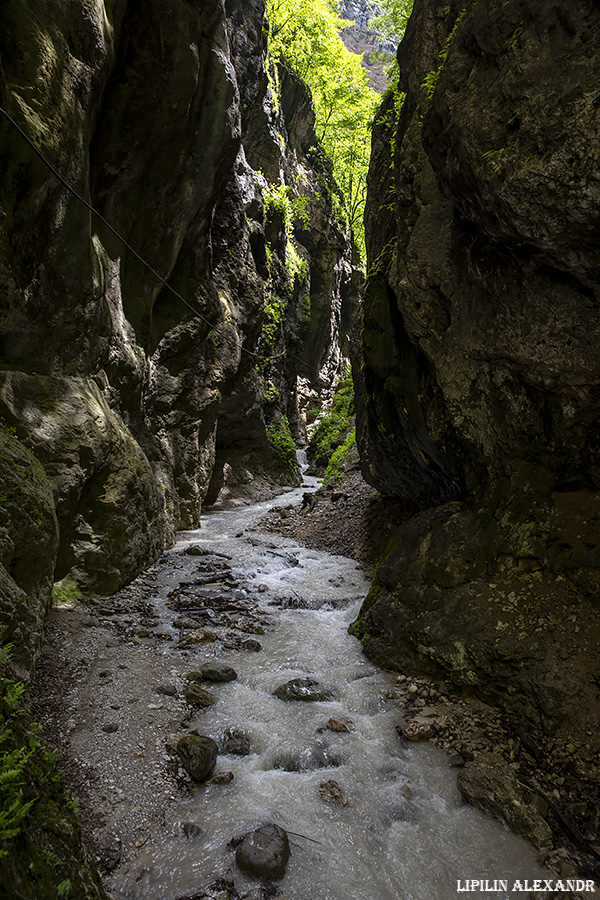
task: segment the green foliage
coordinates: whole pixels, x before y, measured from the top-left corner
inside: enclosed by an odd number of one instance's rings
[[[76,817],[76,804],[67,792],[64,780],[58,765],[59,753],[48,748],[41,735],[41,727],[32,721],[24,700],[25,686],[13,677],[10,668],[11,645],[0,648],[0,897],[24,897],[48,900],[104,896],[96,874],[88,865],[81,842],[81,833]]]
[[[456,18],[454,25],[448,36],[442,49],[439,53],[440,64],[438,68],[427,73],[421,87],[425,90],[427,99],[430,100],[435,90],[439,76],[442,70],[447,58],[450,46],[460,24],[467,14],[467,9],[463,8]]]
[[[302,204],[303,197],[296,198],[296,203],[289,198],[289,186],[283,184],[278,185],[267,185],[262,191],[265,210],[265,223],[275,224],[277,239],[272,236],[273,244],[278,244],[280,229],[283,229],[283,258],[281,258],[281,246],[276,250],[267,239],[266,251],[269,274],[269,287],[264,313],[259,348],[259,354],[262,360],[257,366],[260,371],[264,371],[269,365],[288,310],[290,299],[295,295],[302,295],[308,280],[308,269],[307,262],[300,254],[292,234],[292,222],[296,217],[296,210],[306,211],[306,204]],[[302,319],[307,320],[306,301],[302,301]],[[308,315],[310,315],[310,298],[308,298]]]
[[[376,32],[383,38],[396,44],[402,39],[407,23],[413,8],[413,0],[368,0],[370,6],[378,12],[370,19],[368,25],[369,31]],[[384,64],[389,86],[398,85],[399,71],[395,54],[385,50],[380,50],[370,54],[371,61],[378,60]]]
[[[386,129],[389,133],[390,151],[390,167],[394,169],[394,161],[396,145],[397,129],[400,114],[406,97],[405,93],[400,91],[397,82],[388,87],[383,96],[384,101],[381,108],[385,108],[385,112],[381,112],[376,120],[377,125]],[[384,102],[390,98],[394,101],[390,105]]]
[[[282,219],[284,227],[287,233],[291,225],[292,211],[291,201],[288,196],[289,188],[285,183],[280,185],[269,185],[263,192],[263,198],[265,209],[265,217],[267,221],[272,217],[274,212],[278,212]]]
[[[482,154],[482,157],[490,162],[494,170],[498,170],[500,162],[505,155],[506,151],[505,147],[501,148],[488,151]]]
[[[266,383],[265,390],[263,396],[263,400],[265,404],[270,404],[274,403],[278,401],[280,397],[280,392],[271,380]]]
[[[316,465],[321,468],[328,465],[335,451],[344,444],[353,425],[354,410],[354,390],[351,374],[347,373],[337,386],[332,407],[328,415],[321,419],[309,442],[309,451],[314,457]]]
[[[12,746],[14,722],[22,715],[21,698],[24,691],[24,685],[12,679],[7,672],[8,661],[10,657],[11,644],[0,649],[0,860],[8,855],[8,842],[19,834],[23,823],[33,805],[34,800],[25,801],[23,791],[26,779],[25,774],[26,767],[33,750]]]
[[[357,55],[347,50],[338,32],[349,23],[338,16],[336,0],[267,0],[267,13],[271,26],[270,52],[273,58],[290,66],[310,87],[315,107],[317,135],[333,164],[333,173],[345,199],[349,224],[359,247],[364,251],[364,232],[363,217],[366,194],[366,179],[370,150],[370,128],[378,98],[369,85],[367,76]]]
[[[285,416],[277,415],[266,426],[266,431],[269,442],[274,452],[278,465],[282,472],[288,475],[294,475],[297,471],[296,446],[290,430],[288,419]]]
[[[354,428],[342,444],[333,452],[324,475],[324,482],[336,481],[340,479],[348,469],[355,465],[358,460],[358,453],[356,447],[356,433]]]
[[[369,20],[369,29],[377,32],[386,38],[395,42],[400,42],[413,7],[413,0],[369,0],[369,6],[381,11]]]

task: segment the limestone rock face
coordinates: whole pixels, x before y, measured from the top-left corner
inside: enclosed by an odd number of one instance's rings
[[[391,664],[440,673],[453,681],[469,684],[550,741],[575,733],[590,754],[597,751],[595,694],[587,687],[600,633],[597,587],[600,579],[598,429],[600,399],[599,256],[599,166],[597,85],[600,74],[600,10],[591,2],[572,3],[566,12],[537,0],[450,4],[419,0],[398,53],[401,76],[398,93],[388,95],[376,117],[366,219],[369,274],[354,364],[358,393],[357,436],[365,478],[380,491],[409,498],[430,509],[405,526],[392,541],[355,627],[372,655]]]

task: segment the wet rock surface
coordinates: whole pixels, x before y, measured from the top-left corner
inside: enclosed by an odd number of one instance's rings
[[[276,688],[274,694],[280,699],[286,701],[314,702],[327,701],[334,699],[335,695],[334,691],[321,685],[317,680],[309,677],[294,679]]]
[[[203,781],[210,775],[216,764],[218,752],[218,746],[209,736],[191,734],[182,738],[178,741],[176,749],[185,769],[193,780],[198,782]]]
[[[289,842],[286,832],[277,825],[267,824],[251,832],[245,836],[236,851],[236,863],[245,872],[256,878],[267,880],[267,881],[283,879],[290,854]]]

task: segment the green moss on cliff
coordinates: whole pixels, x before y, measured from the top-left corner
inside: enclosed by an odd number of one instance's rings
[[[341,379],[337,386],[332,407],[328,415],[323,417],[313,434],[309,444],[309,451],[314,456],[315,464],[320,467],[327,467],[335,451],[347,442],[353,432],[354,402],[354,389],[351,374],[349,373]]]
[[[295,477],[298,469],[296,455],[296,446],[290,430],[289,423],[286,417],[278,415],[271,421],[267,424],[266,429],[268,440],[274,454],[279,469],[284,476]]]

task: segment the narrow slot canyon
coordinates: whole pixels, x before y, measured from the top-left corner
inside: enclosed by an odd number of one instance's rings
[[[53,6],[38,0],[4,0],[0,13],[0,900],[448,900],[465,894],[496,900],[583,900],[600,890],[600,577],[599,410],[600,10],[589,0],[558,7],[541,0],[380,0],[115,0],[78,0]]]

